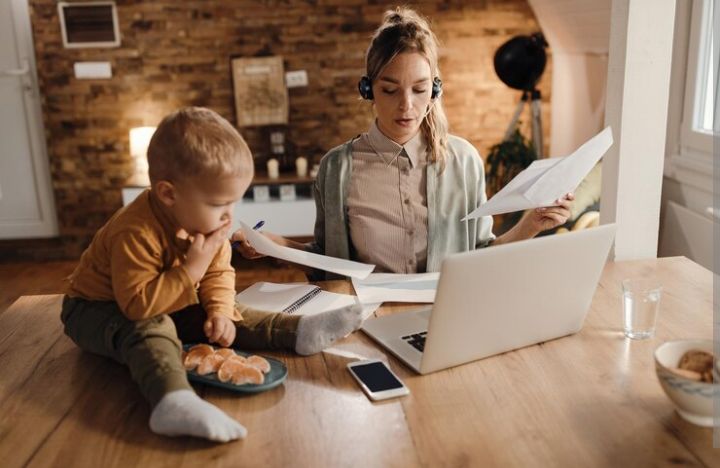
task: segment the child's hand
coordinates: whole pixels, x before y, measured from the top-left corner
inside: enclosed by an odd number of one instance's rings
[[[236,332],[235,324],[228,317],[221,315],[213,315],[206,320],[204,324],[204,332],[210,343],[216,343],[223,347],[229,347],[233,342],[235,338]]]
[[[195,235],[191,245],[188,250],[185,266],[193,283],[197,283],[202,279],[218,250],[227,239],[230,223],[228,223],[207,236],[199,233]]]

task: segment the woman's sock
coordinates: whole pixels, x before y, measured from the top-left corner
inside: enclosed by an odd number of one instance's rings
[[[363,320],[363,306],[358,304],[317,314],[303,316],[298,323],[296,344],[295,349],[298,354],[307,355],[318,353],[339,339],[359,328]]]
[[[247,431],[245,427],[215,406],[205,401],[192,391],[184,389],[170,392],[163,397],[153,410],[150,419],[149,426],[154,433],[170,436],[186,435],[204,438],[219,442],[225,442],[246,437]]]

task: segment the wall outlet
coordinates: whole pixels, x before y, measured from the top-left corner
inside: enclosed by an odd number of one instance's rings
[[[80,79],[106,79],[112,77],[112,72],[110,62],[76,62],[74,65],[74,70],[75,78]]]
[[[295,71],[285,72],[285,79],[287,88],[303,87],[308,85],[308,78],[306,70],[299,70]]]

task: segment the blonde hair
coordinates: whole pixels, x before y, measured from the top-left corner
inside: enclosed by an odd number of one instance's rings
[[[206,176],[213,177],[233,175],[246,175],[252,178],[254,166],[252,155],[248,146],[237,130],[224,118],[210,109],[199,107],[188,107],[176,111],[165,117],[158,126],[150,141],[147,153],[150,179],[153,184],[162,180],[176,181],[187,177]]]
[[[366,74],[372,82],[378,77],[387,64],[395,58],[398,54],[406,52],[415,52],[421,54],[429,63],[433,79],[440,76],[438,61],[438,40],[430,28],[427,20],[411,9],[399,6],[396,10],[385,11],[382,25],[375,31],[366,55]],[[437,97],[435,102],[431,105],[431,109],[421,124],[421,128],[430,150],[430,160],[438,164],[442,170],[445,165],[448,149],[448,122],[440,100]]]

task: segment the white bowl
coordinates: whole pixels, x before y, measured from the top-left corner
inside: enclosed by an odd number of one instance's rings
[[[714,369],[714,383],[698,382],[672,373],[668,368],[676,368],[683,354],[692,349],[701,350],[713,353],[713,340],[677,340],[667,342],[659,346],[654,353],[656,373],[663,389],[675,406],[681,417],[690,422],[697,425],[711,427],[713,423],[713,396],[720,399],[720,390],[718,360],[716,356]]]

